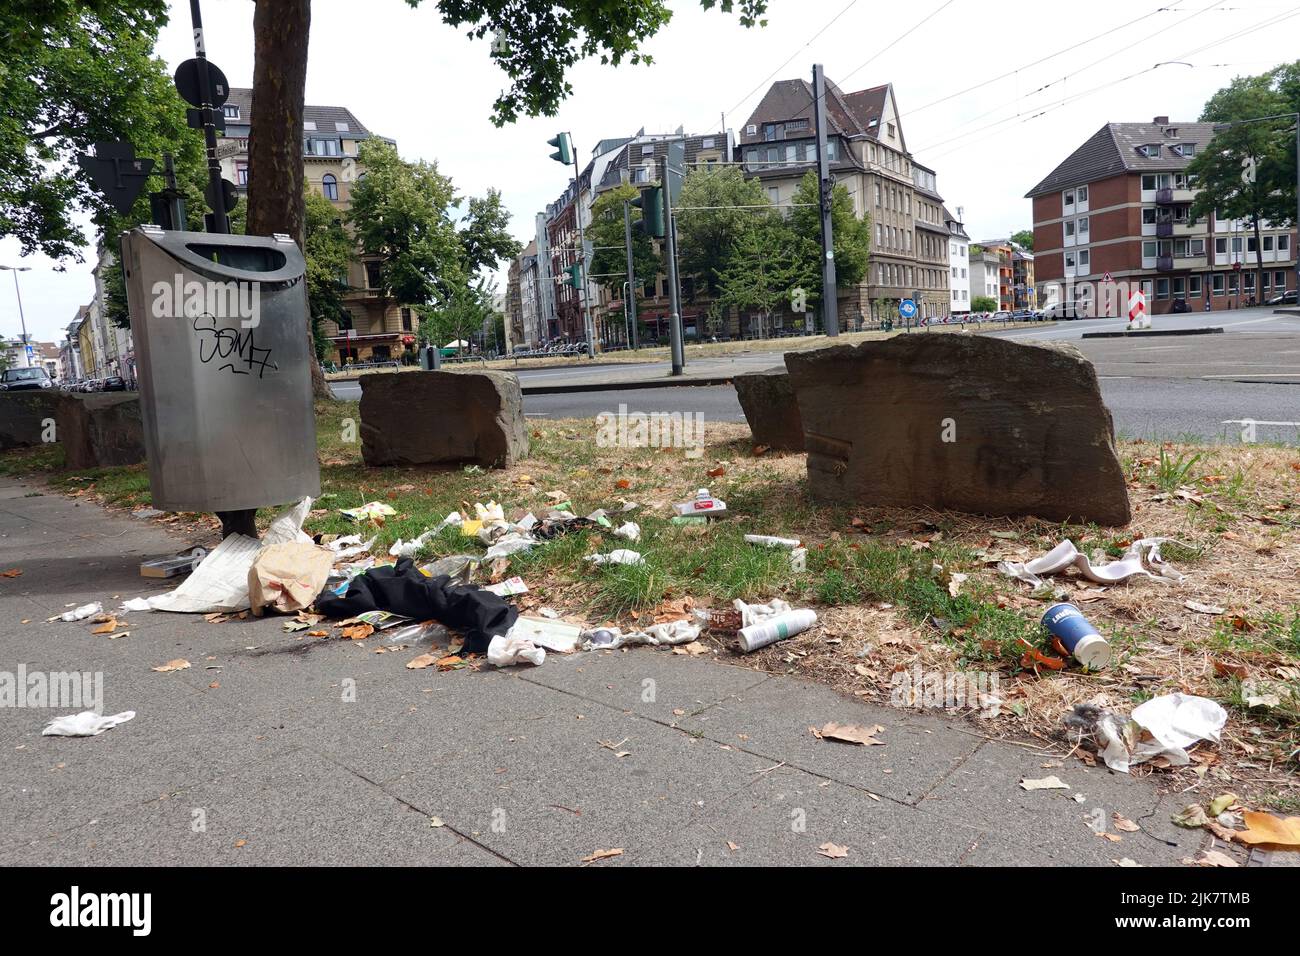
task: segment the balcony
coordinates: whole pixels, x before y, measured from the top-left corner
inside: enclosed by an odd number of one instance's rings
[[[1156,195],[1155,202],[1159,205],[1171,205],[1174,201],[1173,197],[1174,191],[1172,188],[1161,188],[1156,190]]]
[[[1170,221],[1157,222],[1155,235],[1158,237],[1172,237],[1174,233],[1174,224],[1172,220]]]
[[[1167,273],[1174,271],[1174,260],[1172,256],[1159,256],[1156,261],[1156,268],[1158,272]]]

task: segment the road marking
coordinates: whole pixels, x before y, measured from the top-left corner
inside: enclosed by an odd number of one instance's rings
[[[1270,421],[1247,419],[1241,420],[1225,420],[1220,424],[1239,424],[1244,425],[1249,424],[1271,426],[1285,426],[1300,427],[1300,422],[1284,421]]]
[[[1230,379],[1253,378],[1300,378],[1300,373],[1257,373],[1241,372],[1243,373],[1205,375],[1200,377],[1203,379]]]
[[[1234,329],[1242,326],[1266,322],[1277,321],[1282,316],[1269,316],[1261,318],[1238,322],[1224,322],[1225,329]]]

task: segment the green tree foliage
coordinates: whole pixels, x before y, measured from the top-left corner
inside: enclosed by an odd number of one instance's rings
[[[1024,249],[1032,252],[1034,247],[1034,239],[1032,229],[1024,229],[1013,233],[1010,237],[1010,241]]]
[[[1214,213],[1220,217],[1248,221],[1256,239],[1256,268],[1262,270],[1261,224],[1266,221],[1278,225],[1295,219],[1296,176],[1294,120],[1290,117],[1274,121],[1248,123],[1217,131],[1209,146],[1198,154],[1188,166],[1188,174],[1195,177],[1198,190],[1192,213],[1199,217]],[[1222,124],[1300,110],[1300,60],[1258,76],[1239,77],[1213,95],[1202,111],[1201,121]],[[1247,168],[1253,168],[1253,177],[1245,175]]]
[[[306,277],[313,343],[317,357],[323,360],[333,347],[324,329],[324,322],[331,321],[337,323],[347,316],[343,298],[348,290],[348,268],[355,255],[355,244],[348,231],[341,212],[318,192],[307,190],[305,194],[305,243]]]
[[[677,202],[680,212],[676,213],[679,267],[682,274],[700,276],[711,295],[718,296],[721,277],[727,270],[732,253],[743,236],[763,218],[772,215],[771,204],[758,181],[745,178],[739,168],[734,166],[704,166],[695,168],[686,175]]]
[[[995,298],[988,296],[976,296],[971,299],[971,310],[975,312],[994,312],[999,310],[999,303]]]
[[[778,215],[766,215],[743,231],[730,251],[727,264],[719,278],[719,304],[758,313],[766,329],[772,315],[782,306],[789,307],[797,289],[807,289],[821,277],[812,275],[816,270],[816,260],[810,269],[803,238],[792,230],[788,222]]]
[[[834,256],[836,267],[836,283],[838,288],[849,288],[857,285],[867,273],[871,248],[871,222],[869,216],[859,220],[854,213],[852,199],[844,185],[833,188],[831,210]],[[806,271],[813,276],[807,287],[809,300],[821,300],[821,217],[818,182],[815,171],[809,170],[796,189],[789,217],[790,226],[798,240]]]
[[[419,335],[422,344],[432,344],[441,347],[455,341],[470,341],[473,335],[482,331],[492,313],[490,288],[483,282],[472,285],[463,285],[456,288],[445,298],[433,305],[421,307],[419,311],[420,316]]]
[[[615,277],[594,280],[608,287],[620,290],[626,270],[626,238],[624,216],[624,203],[638,198],[639,190],[631,184],[622,184],[601,194],[592,205],[591,222],[585,232],[585,237],[595,248],[590,272],[597,276],[615,274]],[[631,207],[633,265],[638,287],[653,279],[662,270],[662,260],[651,239],[635,228],[642,215],[641,210]]]
[[[500,126],[514,121],[521,115],[555,115],[560,101],[573,92],[564,75],[580,60],[595,56],[608,65],[651,63],[652,57],[641,46],[667,24],[672,15],[665,0],[570,0],[564,3],[528,3],[517,0],[437,0],[436,8],[441,18],[452,27],[463,27],[472,38],[499,38],[491,56],[509,78],[510,86],[494,102],[493,122]],[[765,25],[766,0],[700,0],[704,10],[716,8],[727,13],[737,11],[743,26]],[[422,0],[407,0],[415,8]]]
[[[466,215],[460,229],[461,240],[465,256],[465,266],[468,274],[474,276],[484,270],[493,271],[501,261],[511,259],[518,255],[521,249],[521,244],[510,235],[508,229],[510,214],[502,205],[500,192],[490,188],[486,196],[479,198],[469,198]]]
[[[130,141],[139,156],[155,159],[159,173],[164,149],[175,154],[179,182],[193,216],[201,217],[205,166],[200,133],[185,126],[185,106],[175,91],[167,66],[151,54],[160,28],[166,21],[166,3],[160,0],[113,3],[102,0],[35,0],[21,5],[7,5],[0,15],[0,142],[0,235],[17,237],[25,254],[38,251],[56,259],[81,258],[87,241],[73,218],[80,209],[89,209],[99,234],[113,239],[121,230],[149,219],[148,192],[161,187],[161,178],[151,180],[128,216],[118,216],[92,187],[89,178],[74,164],[76,155],[90,154],[92,144],[102,141]]]

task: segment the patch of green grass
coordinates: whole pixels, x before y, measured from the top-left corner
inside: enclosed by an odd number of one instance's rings
[[[1190,454],[1180,453],[1175,456],[1168,453],[1162,444],[1159,454],[1159,460],[1155,475],[1156,484],[1164,491],[1171,493],[1188,482],[1191,470],[1202,457],[1201,453]]]
[[[50,474],[64,468],[65,456],[63,446],[57,443],[50,443],[28,448],[9,449],[0,456],[0,475],[19,477]]]

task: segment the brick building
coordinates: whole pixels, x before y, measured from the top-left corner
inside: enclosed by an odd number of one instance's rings
[[[1117,282],[1142,285],[1152,313],[1168,313],[1180,300],[1194,311],[1228,309],[1264,300],[1294,286],[1296,238],[1291,230],[1264,225],[1257,250],[1255,235],[1245,222],[1190,215],[1196,189],[1185,170],[1195,155],[1207,148],[1214,134],[1211,123],[1171,122],[1165,115],[1146,123],[1110,123],[1100,129],[1027,194],[1033,202],[1035,265],[1040,305],[1058,298],[1090,303],[1098,302],[1095,287],[1107,274]],[[1117,314],[1124,304],[1103,301],[1096,314]]]

